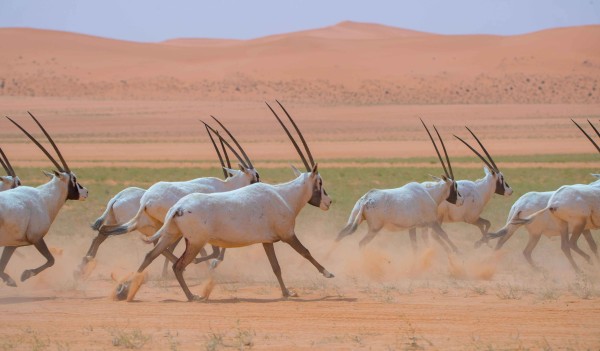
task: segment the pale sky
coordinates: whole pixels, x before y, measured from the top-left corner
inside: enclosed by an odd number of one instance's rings
[[[152,42],[181,37],[222,38],[247,39],[332,25],[345,20],[383,24],[403,28],[442,34],[493,34],[508,35],[525,33],[549,28],[600,23],[600,0],[437,0],[391,1],[372,0],[362,1],[348,0],[247,0],[243,1],[219,0],[208,1],[198,0],[108,0],[98,1],[76,0],[0,0],[0,27],[28,27],[68,31],[124,40]]]

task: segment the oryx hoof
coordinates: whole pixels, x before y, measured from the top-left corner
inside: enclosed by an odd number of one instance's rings
[[[323,276],[327,278],[331,278],[335,277],[334,274],[331,273],[326,270],[323,270],[322,275],[323,273]]]
[[[218,259],[212,259],[211,261],[210,259],[209,268],[213,270],[222,262],[222,261]]]
[[[122,301],[127,299],[131,282],[131,280],[123,282],[117,285],[115,289],[115,299],[119,301]]]
[[[21,278],[21,282],[23,282],[32,277],[36,275],[37,274],[33,271],[35,270],[26,270],[22,273]]]
[[[15,281],[10,277],[6,276],[8,277],[4,278],[3,279],[7,286],[13,287],[17,287],[17,285]]]
[[[298,297],[298,295],[295,291],[290,289],[286,289],[285,293],[283,295],[284,298],[293,297]]]
[[[206,297],[202,296],[200,296],[192,294],[191,296],[188,296],[188,301],[191,302],[201,302],[209,300]]]

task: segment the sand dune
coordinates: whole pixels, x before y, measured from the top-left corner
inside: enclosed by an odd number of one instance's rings
[[[318,103],[366,104],[381,103],[421,104],[474,103],[599,103],[598,81],[600,76],[600,49],[590,43],[600,42],[600,25],[554,29],[523,35],[506,37],[485,35],[437,35],[372,24],[343,22],[335,26],[250,40],[176,39],[160,43],[136,43],[63,32],[17,28],[0,28],[0,42],[4,43],[0,55],[0,95],[19,96],[62,96],[110,99],[151,99],[180,100],[193,99],[227,101],[261,100],[275,96],[282,99]]]

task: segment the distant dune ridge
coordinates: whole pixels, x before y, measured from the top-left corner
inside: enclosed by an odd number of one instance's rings
[[[600,103],[600,26],[586,26],[554,29],[510,37],[483,35],[438,35],[373,24],[343,22],[334,26],[249,40],[230,40],[183,38],[157,43],[140,43],[114,40],[64,32],[18,28],[0,28],[0,96],[44,96],[83,97],[105,99],[139,99],[241,101],[270,99],[275,96],[288,101],[308,101],[317,103],[368,104],[391,103],[399,104],[512,103]]]

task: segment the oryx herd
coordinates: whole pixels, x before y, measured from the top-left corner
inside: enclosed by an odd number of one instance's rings
[[[91,226],[97,234],[75,272],[75,278],[84,278],[92,271],[99,246],[110,236],[138,231],[144,235],[144,241],[155,245],[146,255],[134,276],[118,285],[113,296],[120,300],[132,300],[139,288],[146,268],[161,254],[172,263],[174,274],[189,301],[208,299],[209,289],[201,296],[194,295],[187,286],[183,273],[188,264],[210,260],[208,287],[212,285],[212,277],[217,266],[224,258],[225,249],[261,243],[285,298],[297,295],[285,286],[273,244],[280,241],[286,243],[307,260],[326,278],[335,277],[317,261],[299,239],[295,230],[296,218],[307,203],[327,212],[333,202],[325,190],[323,178],[303,134],[283,105],[276,102],[287,118],[285,122],[267,102],[267,107],[290,140],[304,165],[303,172],[292,166],[295,178],[286,183],[268,184],[261,181],[258,171],[241,145],[221,121],[211,116],[225,134],[203,122],[224,171],[224,179],[206,177],[183,181],[161,181],[146,189],[131,187],[122,190],[109,201],[104,212]],[[438,157],[445,175],[432,181],[409,183],[395,189],[372,189],[357,200],[345,227],[337,234],[336,242],[355,232],[363,221],[367,223],[367,232],[358,245],[363,248],[383,229],[395,231],[407,229],[413,249],[417,250],[417,228],[424,228],[423,239],[427,240],[429,234],[447,253],[459,251],[442,227],[443,222],[465,222],[478,227],[482,236],[475,247],[499,237],[496,250],[500,249],[519,227],[525,226],[529,233],[529,241],[523,253],[527,261],[535,268],[531,255],[541,236],[560,236],[562,250],[575,270],[580,271],[571,255],[571,249],[591,263],[591,258],[577,246],[578,238],[583,235],[594,254],[598,257],[597,246],[589,230],[600,228],[600,180],[587,184],[566,185],[553,192],[529,192],[517,200],[511,208],[506,225],[497,232],[489,232],[491,223],[480,216],[494,194],[509,196],[514,192],[486,148],[473,131],[467,128],[484,155],[458,135],[454,136],[472,151],[484,164],[484,177],[478,180],[456,180],[445,144],[437,128],[432,126],[444,155],[426,124],[421,120]],[[41,267],[23,271],[20,280],[24,281],[54,264],[54,258],[43,239],[66,200],[86,200],[89,191],[80,185],[52,138],[33,114],[29,113],[52,147],[60,162],[22,126],[7,116],[46,156],[57,169],[51,173],[44,172],[51,180],[38,187],[23,186],[4,152],[0,148],[0,162],[8,175],[0,177],[0,246],[4,247],[0,261],[0,277],[8,286],[16,286],[15,281],[4,271],[12,255],[19,246],[33,245],[48,260]],[[186,248],[178,258],[174,253],[174,249],[183,237]],[[600,153],[600,148],[581,126],[574,122]],[[231,167],[229,154],[234,155],[239,163],[239,170]],[[207,255],[203,248],[209,243],[213,254]],[[600,132],[589,122],[598,137]]]

